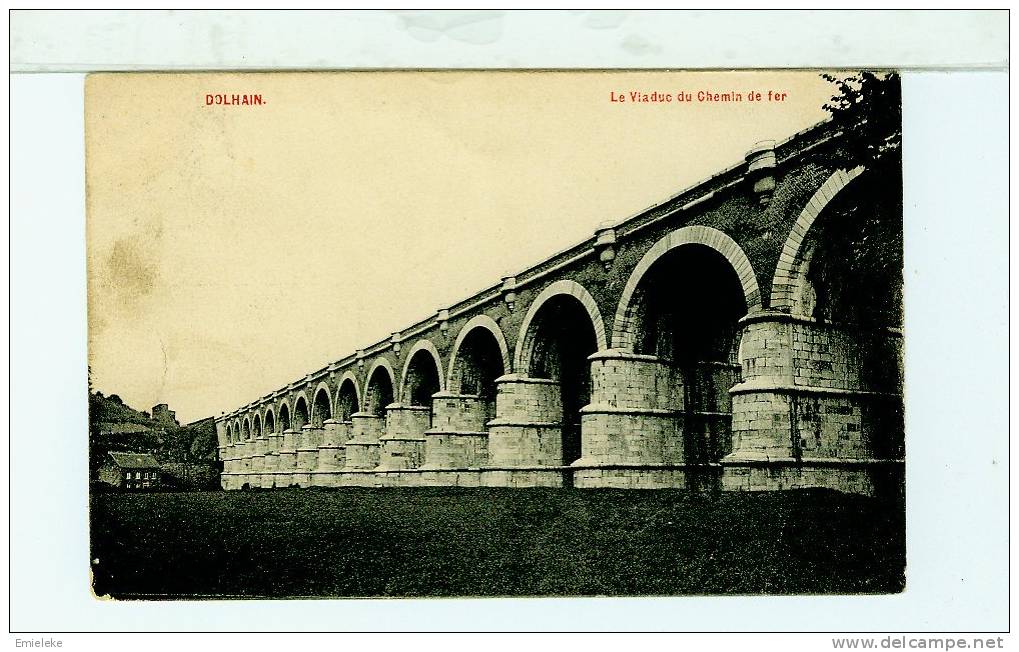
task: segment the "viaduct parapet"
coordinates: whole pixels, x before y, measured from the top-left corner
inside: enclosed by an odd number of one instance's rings
[[[901,180],[831,167],[824,155],[842,135],[823,123],[779,143],[761,142],[743,161],[622,222],[601,227],[585,242],[492,285],[487,289],[216,419],[223,488],[311,486],[548,486],[762,490],[820,487],[870,495],[900,481],[903,460],[901,278],[860,288],[845,246],[864,242],[860,225],[878,218],[879,232],[901,251],[902,214],[869,198],[901,190]]]

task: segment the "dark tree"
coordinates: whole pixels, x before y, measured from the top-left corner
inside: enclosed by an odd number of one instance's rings
[[[822,106],[831,116],[833,125],[844,133],[831,155],[834,163],[848,170],[862,165],[870,169],[880,167],[898,169],[901,162],[901,82],[897,73],[876,73],[867,71],[849,75],[835,75],[827,73],[820,75],[836,87],[831,100]]]

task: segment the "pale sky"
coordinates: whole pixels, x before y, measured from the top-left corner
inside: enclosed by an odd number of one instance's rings
[[[128,74],[92,75],[87,82],[86,106],[90,359],[94,387],[141,409],[168,402],[182,423],[231,410],[370,344],[592,235],[601,221],[619,222],[736,162],[759,140],[784,138],[827,117],[821,107],[833,88],[815,72],[751,73],[594,72],[576,73],[413,72],[409,73]],[[682,91],[693,94],[694,101],[651,104],[610,102],[611,93]],[[205,95],[258,92],[264,106],[205,106]],[[696,102],[697,91],[762,93],[764,102]],[[767,102],[768,90],[788,93],[783,102]]]

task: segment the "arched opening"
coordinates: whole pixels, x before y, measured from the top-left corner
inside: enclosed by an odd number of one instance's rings
[[[265,416],[264,427],[264,432],[268,435],[276,432],[275,427],[275,419],[272,410],[268,410]]]
[[[260,438],[262,435],[262,424],[261,420],[260,415],[256,414],[253,421],[253,438]]]
[[[364,411],[380,417],[385,417],[385,407],[393,402],[394,393],[392,377],[388,369],[384,365],[379,365],[373,371],[368,382],[365,399]]]
[[[295,403],[292,428],[299,431],[305,425],[309,422],[309,413],[307,404],[304,396],[300,396]]]
[[[588,311],[577,298],[569,295],[556,295],[544,302],[535,314],[526,337],[530,345],[530,358],[526,362],[527,376],[558,381],[562,408],[562,441],[563,463],[570,464],[581,457],[581,409],[589,403],[591,386],[589,356],[598,350],[596,331]]]
[[[337,420],[345,422],[350,421],[351,415],[360,409],[357,392],[354,382],[351,378],[347,378],[342,381],[337,394],[336,405],[335,407]]]
[[[859,399],[855,408],[833,406],[829,409],[853,409],[856,414],[848,426],[857,430],[867,456],[896,459],[904,456],[901,328],[903,321],[903,234],[901,185],[887,181],[869,170],[862,173],[827,204],[810,227],[801,244],[798,267],[792,277],[791,310],[796,314],[818,321],[810,351],[822,359],[799,362],[818,379],[830,378],[832,382],[874,393],[869,399]],[[827,417],[815,407],[821,400],[802,400],[795,423],[803,446],[838,451],[860,452],[816,433]]]
[[[318,428],[323,427],[324,421],[332,417],[332,409],[328,391],[325,387],[320,387],[317,391],[315,395],[311,420],[312,425]]]
[[[241,436],[242,440],[246,441],[251,438],[251,433],[250,424],[247,416],[242,423]]]
[[[231,437],[232,442],[236,443],[240,441],[240,426],[238,422],[234,422],[232,429],[232,439]]]
[[[280,408],[279,413],[279,422],[280,432],[291,429],[291,423],[289,407],[286,403],[283,403]]]
[[[737,323],[747,312],[748,307],[740,278],[727,259],[712,247],[690,242],[670,250],[655,261],[639,281],[631,303],[632,330],[635,352],[657,356],[674,367],[675,391],[682,394],[685,459],[694,463],[716,461],[729,452],[731,447],[731,399],[728,391],[739,381],[740,368],[738,356],[739,330]]]
[[[476,327],[471,329],[463,339],[455,355],[454,367],[451,377],[451,391],[465,395],[474,395],[480,398],[484,407],[487,421],[495,417],[496,379],[505,374],[502,350],[496,337],[488,328]]]
[[[432,396],[441,390],[440,372],[436,361],[431,352],[425,349],[418,349],[409,360],[404,380],[404,392],[403,401],[413,406],[432,407]]]
[[[887,187],[895,184],[867,184],[865,175],[834,197],[812,226],[802,245],[800,277],[794,302],[794,310],[802,315],[824,321],[864,327],[902,326],[903,244],[903,230],[900,195],[888,196],[891,191]],[[861,191],[861,185],[866,185],[867,191]]]

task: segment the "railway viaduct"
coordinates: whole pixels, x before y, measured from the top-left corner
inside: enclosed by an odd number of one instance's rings
[[[825,122],[779,143],[758,143],[743,161],[626,220],[599,228],[589,239],[395,333],[216,419],[223,488],[338,486],[548,486],[762,490],[820,487],[870,495],[901,478],[903,452],[901,289],[901,213],[870,199],[901,191],[901,178],[833,168],[825,155],[843,136]],[[875,239],[857,225],[877,223],[878,235],[899,251],[899,273],[882,280],[853,278],[862,265],[845,252]]]

